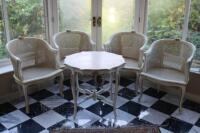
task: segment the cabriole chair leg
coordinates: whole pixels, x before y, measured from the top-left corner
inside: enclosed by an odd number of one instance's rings
[[[25,101],[26,113],[29,114],[30,113],[29,104],[29,99],[27,91],[27,87],[23,85],[22,84],[23,94],[24,92]]]
[[[139,95],[138,90],[139,81],[140,75],[138,71],[136,74],[136,80],[135,87],[136,93],[138,96],[138,93]]]
[[[181,94],[179,106],[179,113],[183,112],[182,111],[182,106],[185,94],[185,90],[186,88],[185,87],[181,87]]]
[[[138,101],[139,103],[141,99],[143,94],[143,80],[141,75],[139,78],[139,85],[140,91],[140,95],[138,99]]]
[[[63,79],[64,81],[64,76],[63,71],[60,76],[60,87],[59,85],[60,89],[59,92],[60,90],[60,94],[63,98],[64,97],[63,90],[64,90]]]

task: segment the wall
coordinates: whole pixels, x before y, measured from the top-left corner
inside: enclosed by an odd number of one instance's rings
[[[10,73],[2,74],[0,76],[0,103],[7,101],[13,100],[18,98],[22,96],[22,92],[20,91],[19,90],[14,82],[14,80],[12,76],[13,74],[12,72],[8,72]],[[187,92],[186,97],[194,101],[199,102],[200,102],[200,74],[192,73],[191,73],[190,77],[190,81],[187,88]],[[35,87],[33,87],[29,89],[29,93],[32,93],[39,90],[43,88],[45,88],[45,86],[49,85],[49,83],[45,83],[41,85],[43,86],[39,88]],[[126,75],[123,72],[122,76]],[[128,78],[130,76],[130,72],[128,76],[127,74]],[[174,90],[172,89],[171,89],[172,91]],[[177,93],[177,91],[174,92]],[[164,90],[166,90],[165,88]]]

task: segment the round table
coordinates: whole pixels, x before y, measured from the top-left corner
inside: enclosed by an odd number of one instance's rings
[[[99,51],[90,51],[86,52],[81,52],[70,55],[65,58],[64,62],[65,66],[71,70],[71,87],[73,96],[74,104],[74,118],[76,117],[77,111],[77,100],[79,92],[80,91],[85,94],[89,95],[88,98],[94,97],[92,98],[97,99],[106,100],[106,98],[100,94],[106,90],[102,90],[96,91],[98,90],[92,91],[87,89],[83,89],[79,87],[78,78],[78,74],[91,74],[96,75],[108,73],[110,74],[111,92],[112,94],[112,79],[114,75],[115,81],[114,98],[112,98],[112,101],[106,101],[108,102],[112,102],[113,106],[113,108],[115,119],[116,117],[116,104],[117,96],[119,85],[119,77],[120,79],[119,70],[125,65],[125,61],[123,57],[120,55],[115,54],[107,52]]]

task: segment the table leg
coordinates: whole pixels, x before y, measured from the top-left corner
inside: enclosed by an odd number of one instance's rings
[[[76,81],[77,73],[73,71],[72,70],[71,77],[71,88],[73,96],[74,104],[74,117],[73,115],[74,119],[76,118],[77,110],[77,90]]]
[[[119,71],[118,69],[115,73],[115,89],[113,103],[113,105],[114,117],[116,121],[117,115],[116,110],[116,106],[118,91],[119,86],[119,82],[120,74],[119,76]]]
[[[110,96],[112,101],[113,99],[113,72],[111,72],[110,75],[110,80],[109,78],[110,82],[109,80],[110,84]]]

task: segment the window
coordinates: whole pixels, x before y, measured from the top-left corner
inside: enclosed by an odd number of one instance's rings
[[[148,28],[147,35],[149,40],[149,44],[156,40],[166,38],[182,38],[182,27],[184,20],[185,2],[184,0],[149,0],[148,15]]]
[[[6,40],[5,33],[4,25],[2,12],[1,8],[2,10],[2,5],[0,5],[0,59],[4,58],[6,56],[5,47]]]
[[[194,59],[193,63],[193,67],[198,67],[199,69],[200,65],[200,1],[198,0],[192,0],[191,6],[190,19],[189,18],[188,36],[187,40],[194,44],[195,45],[197,49]]]
[[[59,0],[58,6],[59,8],[59,31],[72,30],[78,30],[83,31],[89,33],[91,33],[91,0]]]
[[[9,30],[11,38],[12,39],[18,37],[19,35],[32,36],[33,36],[45,39],[45,29],[44,16],[43,1],[41,0],[7,0],[8,19],[9,23]]]
[[[125,31],[132,31],[133,29],[134,20],[135,10],[135,0],[115,0],[114,2],[111,0],[103,0],[102,9],[102,28],[103,34],[102,38],[103,42],[107,41],[113,34],[118,32]]]
[[[28,36],[32,36],[44,39],[46,38],[45,33],[46,33],[45,29],[44,14],[43,1],[41,0],[2,0],[0,4],[1,5],[0,16],[0,59],[8,57],[5,48],[6,42],[12,39],[16,38],[20,35]],[[7,27],[3,25],[6,23]]]

